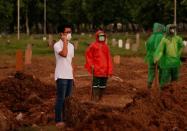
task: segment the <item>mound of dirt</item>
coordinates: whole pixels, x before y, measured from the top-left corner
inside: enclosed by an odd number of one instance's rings
[[[125,109],[123,113],[125,113],[127,116],[139,121],[141,121],[141,124],[148,128],[150,130],[156,129],[157,130],[175,130],[173,129],[183,130],[187,128],[187,108],[184,106],[187,99],[187,94],[184,93],[185,89],[184,87],[179,84],[174,83],[176,84],[170,85],[162,92],[156,92],[156,94],[150,94],[144,91],[138,91],[134,97],[134,100],[132,105]]]
[[[67,130],[75,130],[104,131],[108,131],[112,130],[116,131],[133,130],[187,130],[187,89],[185,85],[187,84],[186,76],[187,68],[187,64],[183,64],[180,81],[181,82],[168,85],[162,93],[158,92],[156,88],[154,88],[150,91],[146,91],[147,69],[145,64],[141,61],[134,60],[134,58],[130,59],[125,58],[123,63],[119,66],[115,68],[115,75],[122,79],[124,81],[117,81],[113,79],[109,79],[102,101],[96,103],[90,101],[91,77],[83,77],[77,78],[76,86],[73,90],[73,97],[67,99],[65,103],[65,117],[67,125]],[[18,127],[37,125],[46,126],[50,124],[54,124],[55,89],[54,85],[47,85],[43,83],[38,79],[31,75],[25,74],[14,74],[12,76],[0,81],[0,130],[16,129]],[[41,80],[46,74],[46,69],[44,71],[39,68],[35,68],[37,73],[40,69],[38,76]],[[44,72],[43,76],[39,76],[40,72]]]
[[[14,125],[15,127],[15,122],[13,113],[4,106],[5,105],[0,104],[0,130],[3,131],[13,130],[15,128]]]
[[[0,104],[4,106],[4,111],[12,112],[5,116],[10,117],[11,121],[15,121],[11,125],[16,124],[17,127],[22,126],[24,126],[36,124],[45,124],[50,122],[48,121],[53,121],[54,117],[49,114],[55,114],[53,113],[54,103],[54,99],[55,91],[54,86],[43,84],[40,80],[35,78],[34,76],[26,74],[18,74],[18,73],[11,76],[10,77],[0,81]],[[0,115],[2,115],[1,111]],[[4,124],[2,125],[6,125],[8,124]],[[4,127],[0,128],[0,129],[4,129],[2,128]]]
[[[138,89],[133,93],[132,97],[132,102],[127,104],[123,107],[116,107],[116,108],[109,106],[104,105],[100,103],[96,103],[84,102],[80,103],[76,98],[69,98],[66,102],[66,112],[67,114],[66,119],[69,126],[73,127],[77,130],[103,131],[110,130],[118,131],[129,130],[187,130],[187,104],[186,106],[187,98],[187,88],[183,86],[179,83],[175,83],[168,86],[162,93],[156,92],[152,92],[150,96],[150,91]],[[132,92],[129,88],[125,88],[127,92]]]
[[[69,127],[73,127],[75,131],[76,130],[85,131],[89,130],[94,131],[109,131],[107,130],[121,131],[125,129],[144,130],[146,129],[140,125],[142,124],[138,121],[134,122],[130,119],[123,117],[123,114],[121,114],[121,109],[113,107],[102,105],[95,103],[92,102],[80,103],[74,98],[68,98],[66,102],[66,113],[67,115],[65,117],[67,123]],[[136,126],[133,125],[137,124],[136,125]]]
[[[40,104],[42,103],[44,99],[48,99],[52,96],[54,96],[54,87],[51,87],[42,83],[40,80],[35,78],[34,76],[25,74],[16,74],[8,78],[1,81],[0,82],[0,103],[2,103],[10,110],[14,112],[22,111],[21,112],[27,111],[31,108],[36,104]]]
[[[99,111],[94,113],[93,113],[88,116],[83,122],[85,124],[79,124],[81,125],[77,126],[76,130],[85,131],[91,130],[94,131],[117,131],[130,130],[134,130],[145,131],[146,129],[141,124],[141,122],[135,121],[131,119],[125,117],[119,113],[117,112],[105,112]]]
[[[53,98],[51,99],[50,99],[40,105],[36,106],[37,107],[32,107],[26,114],[27,117],[25,119],[25,125],[34,125],[32,124],[41,125],[45,125],[49,124],[54,123],[54,107],[55,99]]]

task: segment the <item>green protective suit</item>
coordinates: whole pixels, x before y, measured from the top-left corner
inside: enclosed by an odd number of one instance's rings
[[[154,61],[157,62],[158,62],[160,69],[161,67],[162,72],[160,82],[160,86],[161,90],[163,88],[165,84],[169,83],[169,82],[177,80],[179,75],[179,70],[181,63],[180,58],[182,51],[183,47],[184,47],[182,38],[178,36],[174,35],[170,35],[169,30],[170,29],[172,25],[167,25],[166,30],[166,34],[161,41],[154,55]]]
[[[155,75],[155,69],[156,65],[154,63],[154,54],[160,42],[163,37],[163,33],[165,32],[165,26],[161,24],[157,23],[154,23],[153,27],[153,31],[152,35],[148,38],[146,45],[146,55],[145,60],[148,64],[148,79],[147,84],[148,82],[148,88],[151,88],[151,86],[153,82]]]

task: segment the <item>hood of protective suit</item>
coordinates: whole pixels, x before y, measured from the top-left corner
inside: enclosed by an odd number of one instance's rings
[[[166,34],[170,34],[170,30],[169,32],[170,28],[176,28],[176,25],[172,24],[168,24],[166,27]]]
[[[97,31],[95,35],[96,35],[96,42],[102,43],[106,42],[106,35],[103,31],[99,30],[100,31]],[[103,34],[105,38],[105,40],[101,42],[100,40],[99,42],[99,35],[102,34]]]
[[[165,26],[159,23],[154,23],[153,28],[153,33],[158,33],[156,32],[163,33],[165,32]]]

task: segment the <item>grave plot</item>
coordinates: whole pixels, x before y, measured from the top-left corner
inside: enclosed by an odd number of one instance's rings
[[[54,112],[53,111],[53,110],[54,109],[48,107],[52,107],[52,104],[50,103],[51,99],[53,102],[54,98],[55,90],[54,91],[54,86],[46,85],[36,78],[31,75],[24,74],[20,73],[17,73],[7,78],[0,81],[0,104],[4,106],[10,112],[7,117],[7,118],[11,117],[11,121],[14,121],[11,126],[17,127],[35,124],[43,124],[41,123],[36,123],[44,118],[40,115],[49,116],[44,113]],[[37,115],[33,116],[36,112]],[[52,110],[49,111],[48,108]],[[16,124],[15,126],[13,125]]]
[[[76,98],[71,98],[66,102],[67,108],[67,122],[70,127],[74,127],[76,131],[77,130],[89,130],[93,131],[97,130],[99,131],[106,130],[114,130],[118,131],[129,130],[143,130],[141,131],[148,130],[186,130],[187,123],[186,118],[187,120],[187,113],[186,111],[187,107],[186,103],[187,99],[187,93],[186,95],[187,87],[181,86],[181,82],[180,84],[175,83],[168,86],[160,96],[158,92],[150,95],[148,91],[141,89],[132,90],[129,85],[121,90],[120,89],[121,94],[118,94],[118,98],[111,96],[107,92],[103,102],[96,103],[86,102],[80,102],[78,97]],[[117,103],[112,103],[106,102],[107,97],[111,97],[109,98],[114,100]],[[124,97],[129,100],[124,101],[120,98]],[[115,90],[107,89],[111,92],[118,92]],[[119,104],[121,101],[121,105]]]
[[[180,81],[167,86],[167,88],[160,94],[157,89],[153,87],[150,92],[146,89],[147,71],[147,66],[141,58],[131,57],[133,58],[121,58],[120,64],[114,64],[114,76],[108,79],[108,85],[105,91],[103,99],[97,103],[90,100],[91,76],[87,74],[86,76],[82,75],[76,79],[76,87],[74,87],[72,97],[66,100],[66,110],[65,108],[66,115],[65,117],[67,125],[64,130],[79,130],[84,131],[88,130],[93,131],[105,131],[112,130],[116,131],[131,130],[187,130],[187,89],[185,85],[187,85],[187,80],[186,76],[187,72],[187,62],[182,65]],[[16,129],[19,127],[28,127],[35,126],[40,127],[54,125],[55,88],[54,83],[50,85],[40,81],[39,79],[44,79],[47,74],[51,74],[51,70],[48,70],[54,65],[49,65],[48,69],[45,68],[46,58],[40,59],[43,64],[39,66],[40,62],[33,60],[32,64],[34,65],[35,70],[30,70],[29,74],[13,74],[8,77],[1,80],[0,83],[0,101],[1,105],[0,116],[6,116],[7,120],[0,119],[1,124],[0,129]],[[83,67],[79,67],[79,73],[87,73]],[[39,71],[45,74],[40,73],[37,77],[32,75]],[[40,66],[44,68],[36,68]]]

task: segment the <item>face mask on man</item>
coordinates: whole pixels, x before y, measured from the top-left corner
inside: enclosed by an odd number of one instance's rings
[[[104,35],[100,35],[98,39],[100,39],[98,40],[102,42],[105,41],[105,36]]]
[[[70,41],[72,37],[71,33],[68,33],[67,36],[67,40]]]

